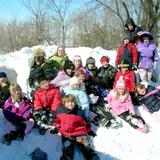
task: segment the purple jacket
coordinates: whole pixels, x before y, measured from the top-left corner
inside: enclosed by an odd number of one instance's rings
[[[146,69],[152,69],[153,67],[153,62],[157,60],[158,60],[158,55],[156,47],[156,45],[152,43],[144,44],[146,43],[141,43],[137,45],[137,49],[139,53],[139,68]]]
[[[10,96],[7,101],[5,103],[3,107],[4,107],[3,110],[7,110],[10,111],[6,113],[10,114],[8,113],[10,112],[13,113],[19,117],[20,117],[25,120],[29,120],[29,119],[32,115],[33,110],[32,109],[32,104],[25,96],[22,101],[18,103],[19,102],[13,102],[12,98]]]
[[[63,71],[59,71],[56,77],[54,78],[56,79],[51,80],[50,83],[51,84],[57,87],[61,87],[61,89],[65,88],[65,87],[69,86],[69,79],[72,77],[70,77]]]

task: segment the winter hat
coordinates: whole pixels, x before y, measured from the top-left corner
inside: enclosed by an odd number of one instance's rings
[[[72,77],[69,81],[70,86],[74,85],[75,84],[80,84],[80,80],[76,77]]]
[[[92,57],[90,57],[86,60],[86,64],[95,64],[95,59]]]
[[[120,65],[119,63],[120,68],[125,68],[130,66],[129,63],[130,62],[126,59],[123,59],[120,63]]]
[[[123,80],[123,76],[120,76],[119,80],[116,82],[116,89],[125,89],[125,81]]]
[[[0,78],[7,78],[7,74],[4,72],[0,72]]]
[[[153,38],[150,32],[144,31],[143,31],[139,37],[139,38],[142,42],[144,37],[149,37],[150,40],[154,39]]]
[[[104,56],[102,57],[101,57],[100,61],[101,63],[106,62],[110,63],[109,62],[109,58],[105,56]]]
[[[43,49],[39,48],[38,48],[34,50],[33,49],[32,55],[34,58],[37,57],[45,57],[46,55],[45,51]]]
[[[73,61],[77,60],[81,61],[81,57],[79,55],[75,55],[73,58]]]

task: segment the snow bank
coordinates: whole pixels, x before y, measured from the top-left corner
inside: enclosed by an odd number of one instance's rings
[[[95,128],[97,135],[94,139],[91,136],[90,138],[93,143],[92,145],[99,154],[101,159],[102,160],[159,160],[160,152],[160,141],[159,137],[160,131],[160,120],[157,118],[153,118],[153,116],[139,107],[139,111],[147,123],[150,129],[150,133],[144,134],[132,128],[127,124],[123,122],[124,127],[117,129]],[[31,133],[26,137],[25,136],[24,141],[15,141],[9,146],[3,145],[0,141],[0,160],[31,160],[30,156],[31,152],[38,147],[47,152],[49,160],[59,160],[61,153],[62,146],[61,143],[61,137],[58,135],[51,135],[49,132],[42,136],[38,133],[37,129],[33,129]],[[17,81],[23,89],[24,93],[28,93],[29,89],[27,83],[27,81],[29,74],[31,58],[31,54],[32,50],[38,47],[42,48],[46,51],[47,57],[51,56],[56,50],[56,46],[37,46],[30,48],[26,47],[21,49],[21,50],[13,53],[9,53],[0,57],[0,70],[6,70],[8,74],[12,73],[12,76],[8,78],[13,81]],[[111,64],[115,65],[114,64],[116,53],[115,51],[108,51],[103,49],[99,47],[93,49],[84,47],[78,48],[67,48],[66,51],[72,61],[74,55],[80,55],[83,60],[84,65],[86,60],[90,55],[96,59],[96,64],[99,68],[100,64],[99,58],[104,55],[109,56]],[[6,123],[0,110],[0,137],[7,132]],[[82,156],[77,153],[76,160],[83,160]]]

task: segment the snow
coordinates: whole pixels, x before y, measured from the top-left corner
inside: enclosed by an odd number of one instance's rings
[[[93,127],[98,135],[95,137],[90,137],[92,147],[97,151],[101,159],[102,160],[141,160],[159,160],[160,152],[160,141],[159,137],[160,129],[160,114],[152,115],[146,111],[141,107],[139,107],[138,110],[147,123],[150,130],[147,134],[142,133],[139,131],[132,128],[126,123],[122,120],[123,127],[116,129],[109,129],[101,127],[97,129],[94,125]],[[0,160],[30,160],[30,154],[38,147],[47,153],[49,160],[59,160],[61,153],[62,146],[61,141],[60,135],[53,135],[48,132],[43,136],[38,133],[37,129],[33,129],[29,135],[25,137],[23,141],[13,141],[10,146],[4,145],[0,142]],[[27,81],[29,74],[31,59],[31,54],[32,50],[39,47],[43,48],[46,52],[47,57],[51,56],[56,50],[56,46],[35,46],[31,48],[27,47],[23,48],[19,51],[9,53],[5,55],[1,55],[0,60],[0,71],[6,71],[8,75],[10,81],[17,81],[22,88],[24,93],[29,94],[29,88],[27,84]],[[67,48],[66,51],[72,61],[74,55],[81,55],[83,62],[84,66],[86,60],[90,55],[96,59],[96,64],[99,68],[100,62],[99,60],[101,56],[105,55],[110,58],[110,62],[113,66],[114,64],[116,53],[115,51],[109,51],[99,47],[93,49],[85,47],[81,47],[77,48]],[[1,111],[0,112],[0,137],[7,132],[6,122]],[[77,152],[74,159],[79,160],[83,160],[82,155]],[[160,84],[160,76],[159,76],[160,70],[160,65],[157,65],[156,73],[158,73],[159,78],[158,81]],[[160,64],[160,60],[158,63]]]

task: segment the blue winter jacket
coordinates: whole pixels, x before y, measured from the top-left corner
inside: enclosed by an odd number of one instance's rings
[[[89,101],[88,97],[86,93],[83,89],[79,88],[78,89],[74,89],[69,86],[69,87],[64,88],[63,90],[65,94],[73,94],[76,98],[76,102],[79,107],[84,111],[84,114],[87,119],[89,119]]]

